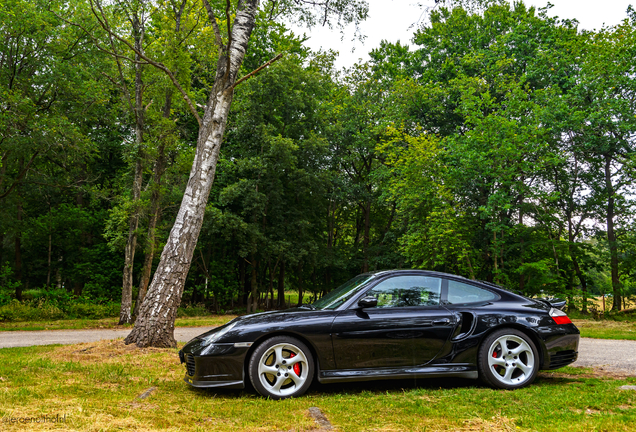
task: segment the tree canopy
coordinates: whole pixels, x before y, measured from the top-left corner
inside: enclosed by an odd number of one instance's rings
[[[90,304],[121,303],[121,320],[129,321],[143,313],[142,304],[158,266],[162,275],[190,248],[181,270],[182,288],[171,307],[200,305],[209,311],[274,308],[314,300],[358,273],[391,268],[426,268],[494,282],[531,296],[565,296],[571,308],[586,310],[589,295],[611,294],[612,309],[620,311],[635,294],[634,203],[636,111],[636,16],[631,9],[621,24],[592,32],[579,30],[576,21],[549,17],[546,10],[503,1],[440,2],[413,35],[412,46],[385,41],[371,50],[370,61],[347,70],[335,70],[333,52],[313,52],[286,25],[290,20],[312,26],[362,21],[367,13],[366,2],[266,1],[250,12],[246,3],[187,0],[73,3],[32,0],[6,0],[0,6],[0,146],[0,305],[18,301],[40,305],[67,296],[70,302]],[[186,242],[169,237],[175,221],[183,216],[182,199],[202,193],[199,234]],[[192,190],[193,166],[207,161],[214,158],[215,185]],[[233,37],[248,12],[254,14],[254,28],[239,48]],[[216,121],[215,103],[226,108],[226,123]],[[174,252],[159,265],[162,248],[175,243]]]

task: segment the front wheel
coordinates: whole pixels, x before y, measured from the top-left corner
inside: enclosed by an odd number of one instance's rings
[[[314,365],[311,353],[307,346],[296,338],[285,336],[276,336],[267,340],[257,347],[250,358],[249,369],[250,380],[255,389],[263,396],[273,399],[282,399],[299,396],[305,393],[311,384],[314,373]]]
[[[530,338],[522,332],[514,329],[502,329],[491,334],[484,340],[480,348],[478,361],[480,377],[484,383],[496,388],[507,389],[515,389],[525,387],[533,382],[537,374],[539,366],[539,359],[536,347]]]

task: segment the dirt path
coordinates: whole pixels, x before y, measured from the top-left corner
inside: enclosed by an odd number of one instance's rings
[[[579,358],[572,366],[590,367],[623,374],[636,376],[636,341],[582,338],[579,347]],[[0,332],[0,348],[19,347],[54,344],[72,344],[110,339],[123,338],[131,331],[127,329],[123,330],[102,329],[104,330],[61,330],[39,331],[12,331]],[[183,327],[175,329],[175,338],[181,342],[185,342],[206,331],[212,327]]]

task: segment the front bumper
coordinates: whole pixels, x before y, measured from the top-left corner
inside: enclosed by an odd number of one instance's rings
[[[218,388],[237,389],[241,389],[245,388],[245,384],[243,380],[237,381],[198,381],[186,375],[184,379],[185,382],[196,388]]]
[[[241,389],[245,387],[244,380],[244,363],[249,347],[237,347],[233,344],[212,344],[204,347],[201,340],[195,339],[186,344],[179,354],[181,362],[186,364],[186,372],[184,381],[194,387],[201,388],[214,388],[219,387],[226,388]]]

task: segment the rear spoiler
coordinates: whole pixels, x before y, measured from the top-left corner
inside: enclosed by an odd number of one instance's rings
[[[566,300],[555,298],[540,298],[538,300],[544,303],[553,308],[561,310],[564,308],[567,303]]]

